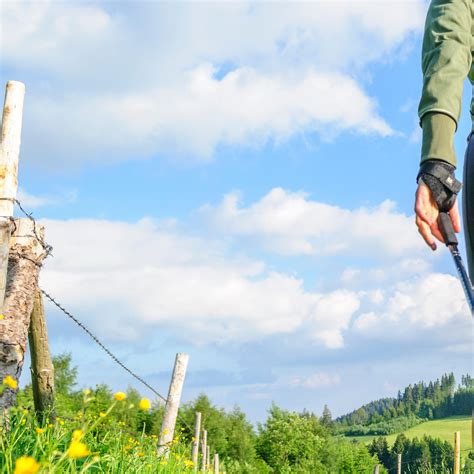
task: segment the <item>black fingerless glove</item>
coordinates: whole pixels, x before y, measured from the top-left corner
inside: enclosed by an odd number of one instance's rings
[[[453,206],[456,199],[456,195],[460,192],[462,186],[461,182],[456,179],[454,174],[455,170],[454,166],[446,162],[439,160],[427,160],[422,163],[417,177],[417,183],[421,179],[424,184],[428,186],[441,212],[448,212]]]

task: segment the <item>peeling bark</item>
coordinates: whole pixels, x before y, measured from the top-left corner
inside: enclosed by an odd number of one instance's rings
[[[43,248],[34,236],[34,223],[28,219],[17,219],[16,224],[16,229],[11,241],[9,256],[6,293],[4,304],[3,318],[0,322],[0,382],[9,375],[18,382],[23,366],[27,341],[28,329],[35,296],[37,288],[40,265],[44,257]],[[0,413],[14,405],[16,401],[16,390],[6,388],[0,398]],[[36,232],[42,238],[44,230],[37,226]]]

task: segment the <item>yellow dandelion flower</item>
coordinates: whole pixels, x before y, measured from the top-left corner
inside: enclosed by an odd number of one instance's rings
[[[84,395],[87,396],[91,394],[93,392],[89,389],[84,389],[83,392]]]
[[[151,406],[151,403],[149,399],[145,398],[142,398],[139,403],[139,407],[140,409],[145,411],[150,410]]]
[[[20,423],[21,425],[25,425],[26,424],[26,420],[24,419],[22,419]]]
[[[126,450],[128,450],[132,449],[132,446],[131,445],[127,445],[123,448]]]
[[[60,425],[64,425],[64,421],[62,420],[60,420],[59,423]]]
[[[3,314],[0,314],[0,320],[3,320],[5,318]]]
[[[84,434],[84,433],[81,429],[77,429],[73,431],[72,435],[72,439],[75,441],[79,441],[83,438]]]
[[[166,428],[165,427],[162,433],[164,435],[165,435],[169,434],[169,430]]]
[[[184,463],[185,466],[190,468],[194,466],[194,464],[192,460],[185,460]]]
[[[101,417],[106,417],[106,413],[104,412],[100,412],[99,415]]]
[[[50,422],[47,426],[49,427],[47,428],[52,428],[54,425],[51,423]]]
[[[12,377],[9,375],[7,375],[3,380],[3,384],[10,388],[10,389],[14,390],[17,388],[18,384],[16,380]]]
[[[44,433],[45,430],[41,428],[37,428],[39,427],[35,428],[35,430],[37,434],[41,434]]]
[[[122,401],[126,399],[126,394],[123,392],[116,392],[114,396],[115,400],[120,401]]]
[[[38,472],[40,468],[39,463],[33,458],[28,456],[24,456],[17,459],[15,465],[14,474],[34,474]]]
[[[144,453],[143,452],[139,452],[138,451],[137,456],[142,457],[144,456]]]
[[[30,412],[26,409],[23,409],[22,412],[22,414],[26,415]]]
[[[162,460],[161,462],[160,460],[160,465],[167,465],[167,461],[166,460]]]
[[[77,440],[73,439],[67,451],[67,454],[69,458],[76,459],[84,457],[89,455],[91,453],[90,452],[85,444]]]

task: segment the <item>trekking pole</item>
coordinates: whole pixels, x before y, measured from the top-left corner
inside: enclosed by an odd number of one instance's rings
[[[458,249],[458,241],[449,214],[445,212],[440,212],[438,220],[439,227],[444,238],[446,246],[447,246],[451,253],[459,276],[473,317],[474,317],[474,292],[473,287],[463,263],[461,256]]]

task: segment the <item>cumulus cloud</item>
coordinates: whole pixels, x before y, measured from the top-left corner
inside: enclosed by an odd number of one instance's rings
[[[238,193],[227,194],[218,207],[206,206],[201,209],[200,214],[214,229],[222,233],[255,239],[259,244],[272,251],[285,255],[333,255],[346,253],[372,255],[379,254],[395,257],[417,254],[425,247],[415,230],[412,217],[398,212],[394,202],[386,201],[373,208],[362,208],[350,210],[312,200],[304,192],[293,192],[278,188],[274,188],[260,200],[246,207],[240,205]],[[345,274],[344,279],[352,278],[351,274]]]
[[[372,61],[386,61],[422,24],[424,3],[416,0],[409,2],[316,2],[281,4],[238,2],[207,4],[182,3],[178,4],[142,2],[131,7],[125,3],[11,2],[2,5],[2,56],[8,66],[36,79],[29,81],[24,145],[27,155],[46,162],[67,156],[70,163],[90,160],[113,161],[162,154],[183,156],[188,159],[201,160],[211,157],[219,145],[258,146],[270,140],[280,142],[299,134],[318,134],[326,139],[346,130],[387,136],[394,132],[379,113],[376,100],[368,94],[355,75]]]
[[[301,387],[309,389],[313,389],[323,387],[329,387],[341,384],[340,376],[337,374],[331,374],[323,372],[318,372],[305,376],[295,377],[291,380],[290,385],[297,387]]]
[[[177,335],[198,343],[257,340],[275,334],[291,334],[301,330],[310,333],[312,339],[330,348],[337,348],[343,345],[342,333],[348,326],[352,316],[358,307],[358,297],[353,291],[341,290],[325,293],[305,290],[301,279],[285,273],[268,271],[263,263],[225,255],[217,244],[203,238],[186,237],[168,225],[161,225],[146,219],[135,224],[88,220],[55,221],[44,221],[48,231],[48,239],[54,247],[54,256],[43,273],[43,284],[71,306],[91,325],[103,325],[114,338],[134,339],[149,327],[166,327]]]
[[[49,240],[54,246],[54,255],[42,273],[42,285],[56,295],[91,326],[104,329],[109,337],[116,340],[135,340],[159,328],[195,344],[214,344],[256,342],[269,338],[288,337],[305,345],[335,350],[345,347],[349,334],[380,340],[381,335],[400,341],[416,337],[424,332],[440,331],[445,334],[454,329],[456,322],[466,320],[468,312],[459,281],[453,276],[431,272],[428,264],[414,272],[409,270],[418,261],[407,259],[375,270],[390,277],[364,280],[364,275],[374,273],[369,269],[341,270],[345,280],[357,278],[360,284],[352,289],[338,279],[327,282],[324,289],[310,288],[303,278],[291,271],[276,271],[264,261],[247,257],[228,243],[228,235],[214,232],[215,221],[209,220],[211,227],[195,229],[177,221],[154,221],[146,218],[136,223],[78,219],[66,221],[45,220]],[[276,190],[277,202],[287,199],[298,206],[270,206],[270,214],[259,212],[261,206],[265,209],[268,196],[273,203],[275,189],[262,200],[237,213],[224,213],[227,220],[221,223],[232,235],[264,233],[267,241],[283,235],[293,250],[306,247],[291,245],[292,239],[307,239],[310,245],[320,248],[315,239],[321,239],[322,227],[313,226],[327,205],[308,201],[304,195]],[[373,253],[374,249],[398,255],[403,249],[414,250],[389,231],[405,222],[406,217],[382,206],[372,211],[328,209],[324,228],[332,229],[333,234],[325,237],[331,242],[339,232],[340,220],[358,230],[336,247],[344,248],[348,255],[360,252],[361,242],[367,240],[365,251]],[[206,208],[203,212],[218,219],[222,216],[222,208]],[[369,225],[373,219],[379,220],[382,232]]]

